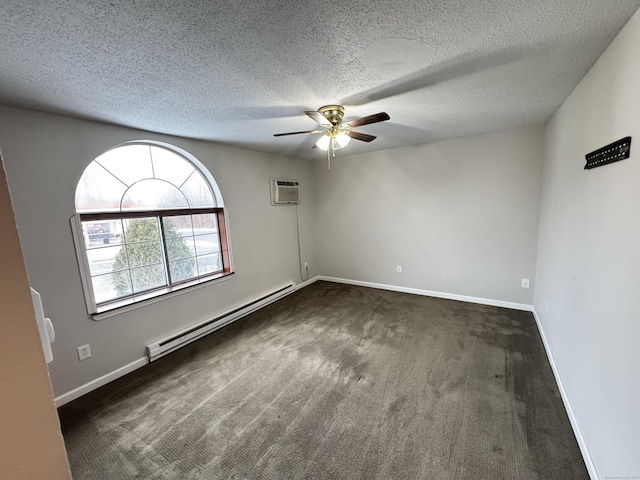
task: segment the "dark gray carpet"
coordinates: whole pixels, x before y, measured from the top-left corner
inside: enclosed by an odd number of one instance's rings
[[[322,282],[318,282],[187,347],[60,408],[60,415],[74,479],[372,479],[589,479],[531,314],[507,309]]]

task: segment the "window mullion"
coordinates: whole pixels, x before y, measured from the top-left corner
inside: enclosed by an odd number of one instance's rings
[[[131,290],[131,295],[135,295],[135,290],[133,277],[131,269],[131,263],[129,255],[128,238],[125,234],[126,230],[125,227],[125,223],[123,219],[120,219],[123,238],[122,248],[126,249],[125,250],[125,256],[127,264],[127,272],[130,280]],[[128,228],[128,223],[127,226]]]
[[[143,218],[151,216],[160,216],[164,217],[173,216],[181,216],[187,214],[218,214],[222,211],[222,207],[216,207],[214,208],[198,208],[151,210],[116,212],[90,213],[83,213],[79,214],[82,221],[95,221],[115,219],[124,219]]]
[[[195,264],[196,276],[199,277],[200,275],[200,268],[198,260],[198,255],[195,243],[196,240],[194,222],[192,213],[189,217],[190,222],[191,226],[191,232],[193,244],[193,256]]]
[[[163,219],[164,218],[160,213],[157,218],[159,222],[161,239],[163,255],[163,258],[165,266],[166,276],[169,285],[170,287],[173,283],[171,276],[171,272],[169,266],[168,251],[167,240],[165,234]]]

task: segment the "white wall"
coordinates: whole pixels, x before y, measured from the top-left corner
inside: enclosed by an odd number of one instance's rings
[[[228,309],[291,281],[300,282],[294,206],[270,206],[269,176],[300,179],[302,201],[300,209],[303,262],[308,261],[314,276],[316,265],[311,213],[314,208],[314,193],[309,162],[213,144],[9,107],[0,107],[0,140],[30,282],[41,294],[46,315],[54,322],[57,334],[53,347],[54,358],[50,371],[55,394],[60,395],[143,357],[146,344]],[[98,322],[91,320],[87,315],[71,233],[69,219],[74,213],[75,186],[85,167],[97,156],[109,148],[127,141],[146,139],[157,140],[178,146],[198,158],[210,171],[219,185],[227,208],[236,273],[229,280],[193,291]],[[89,343],[93,357],[82,362],[78,361],[75,347]]]
[[[640,474],[640,362],[638,358],[640,333],[640,147],[640,37],[640,13],[636,13],[548,124],[546,155],[544,166],[539,248],[534,306],[539,316],[559,372],[581,431],[600,478],[637,478]],[[585,172],[585,154],[628,135],[633,136],[631,159]],[[548,301],[549,311],[545,314],[544,303]]]
[[[324,162],[314,162],[319,202],[316,228],[318,255],[324,275],[525,304],[532,304],[532,289],[521,289],[521,278],[530,278],[533,283],[535,269],[542,159],[544,148],[544,126],[528,128],[443,141],[437,143],[345,157],[338,153],[329,172]],[[402,275],[396,273],[396,265],[404,266]]]

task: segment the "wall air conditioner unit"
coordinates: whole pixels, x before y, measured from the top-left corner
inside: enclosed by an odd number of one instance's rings
[[[295,204],[299,203],[299,184],[298,180],[288,179],[270,178],[271,200],[271,205]]]

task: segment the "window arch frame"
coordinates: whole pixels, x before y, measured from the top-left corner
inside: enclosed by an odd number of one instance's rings
[[[232,259],[228,221],[221,192],[211,172],[195,157],[188,152],[172,144],[150,140],[135,140],[122,143],[104,151],[87,164],[76,184],[76,195],[87,170],[94,162],[103,167],[97,160],[106,153],[126,146],[139,145],[161,148],[179,156],[193,167],[195,172],[199,173],[211,191],[214,207],[159,208],[151,209],[122,209],[122,202],[130,188],[139,182],[150,179],[164,181],[176,187],[171,181],[153,177],[140,178],[128,185],[121,197],[119,210],[89,211],[80,212],[74,201],[75,214],[71,219],[72,232],[80,269],[81,278],[88,313],[97,321],[171,296],[226,279],[233,274]],[[88,254],[90,249],[85,240],[88,238],[83,230],[83,222],[102,221],[127,221],[142,218],[154,218],[157,222],[162,250],[162,263],[167,284],[104,301],[97,303]],[[216,223],[221,269],[215,272],[194,276],[184,280],[173,280],[171,270],[164,224],[164,219],[180,216],[190,216],[193,222],[193,215],[213,215]],[[194,259],[198,258],[194,250]],[[124,242],[121,248],[126,248]],[[185,197],[189,206],[189,200]]]

